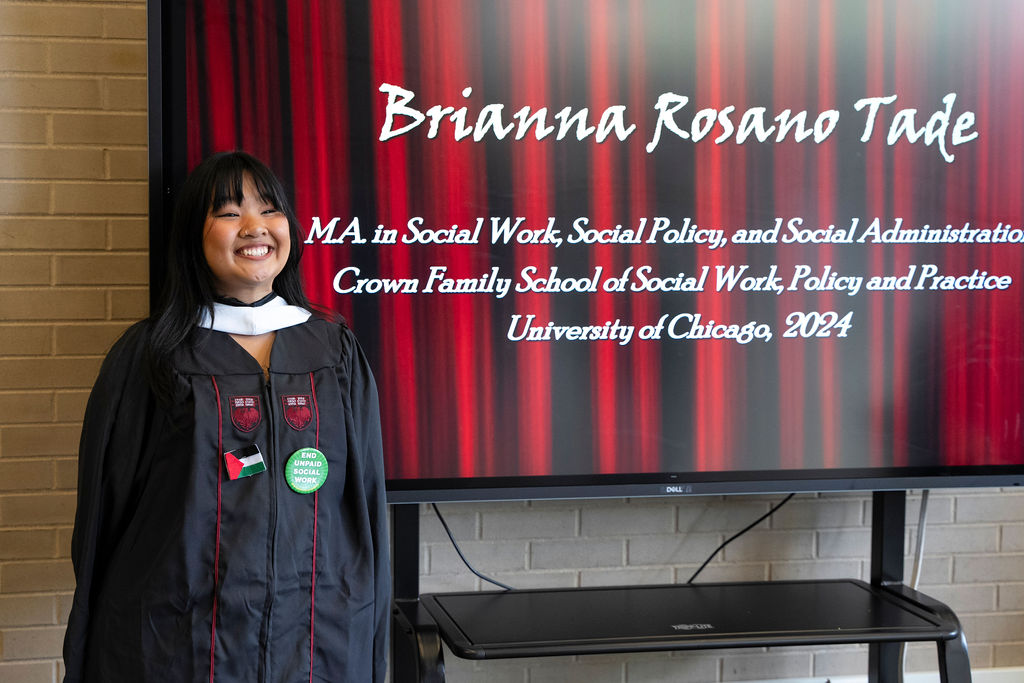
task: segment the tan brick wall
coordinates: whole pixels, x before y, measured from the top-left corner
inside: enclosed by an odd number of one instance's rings
[[[145,2],[137,1],[44,2],[0,0],[0,682],[50,683],[61,678],[60,647],[74,582],[68,557],[75,496],[77,438],[88,392],[109,343],[131,322],[147,314]],[[455,532],[480,567],[517,586],[565,586],[680,581],[725,537],[768,508],[764,497],[444,505]],[[975,667],[1024,666],[1024,491],[941,491],[932,499],[929,553],[922,578],[924,590],[949,603],[963,618]],[[863,673],[867,662],[864,647],[535,660],[472,664],[448,657],[450,681],[707,681]],[[732,580],[867,576],[869,499],[858,495],[803,495],[711,565],[703,579]],[[423,517],[423,590],[474,589],[481,583],[461,566],[432,516]],[[934,648],[918,646],[911,651],[911,668],[935,670]],[[907,520],[917,520],[912,498]]]
[[[62,678],[61,645],[74,581],[68,557],[75,502],[77,444],[85,400],[108,346],[129,324],[147,313],[146,2],[0,2],[0,681],[51,683]]]

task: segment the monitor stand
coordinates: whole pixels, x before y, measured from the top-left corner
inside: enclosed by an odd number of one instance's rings
[[[869,682],[894,683],[898,676],[900,643],[914,641],[936,642],[941,683],[968,683],[971,679],[966,643],[957,617],[946,605],[902,585],[905,492],[876,492],[873,499],[872,582],[852,580],[756,582],[426,594],[407,597],[410,586],[399,570],[399,561],[409,561],[410,548],[394,548],[396,591],[393,670],[395,683],[444,682],[441,640],[459,657],[480,659],[721,648],[869,643]],[[416,524],[416,584],[418,589],[418,506],[395,506],[411,508]],[[397,519],[405,511],[391,511]]]

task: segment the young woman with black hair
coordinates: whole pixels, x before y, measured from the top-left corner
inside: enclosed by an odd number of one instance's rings
[[[346,324],[313,309],[303,292],[298,266],[301,245],[297,223],[278,180],[266,166],[246,153],[232,152],[213,155],[192,171],[181,191],[169,237],[168,277],[159,311],[127,331],[107,356],[88,403],[79,453],[79,494],[72,548],[77,585],[65,641],[66,681],[78,683],[383,681],[385,670],[390,594],[381,439],[375,386],[364,356]]]

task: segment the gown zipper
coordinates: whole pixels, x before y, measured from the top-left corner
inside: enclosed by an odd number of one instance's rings
[[[277,502],[277,494],[278,474],[276,466],[276,445],[275,432],[276,422],[274,413],[273,392],[269,373],[263,383],[263,392],[267,407],[268,421],[268,457],[267,468],[271,476],[269,480],[269,545],[267,555],[267,591],[263,613],[263,619],[260,635],[261,659],[259,670],[259,682],[263,683],[268,680],[270,664],[270,650],[268,646],[272,624],[272,614],[273,600],[276,589],[276,544],[278,507]]]

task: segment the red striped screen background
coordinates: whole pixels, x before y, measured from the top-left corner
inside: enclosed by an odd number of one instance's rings
[[[723,248],[658,242],[595,244],[491,244],[489,218],[521,218],[533,228],[554,224],[566,238],[580,216],[592,227],[631,228],[658,218],[734,233],[800,217],[805,227],[893,227],[1024,227],[1024,4],[994,0],[800,0],[719,2],[714,0],[422,0],[189,0],[187,18],[189,166],[213,151],[240,147],[264,159],[290,187],[304,232],[337,218],[335,238],[357,218],[363,243],[315,240],[304,249],[303,273],[311,298],[345,315],[372,360],[381,398],[388,474],[393,480],[694,472],[712,473],[1023,464],[1024,248],[1019,241],[996,244],[877,243],[729,244]],[[816,291],[714,291],[715,269],[745,266],[758,277],[774,268],[787,286],[798,266],[861,277],[902,276],[934,264],[942,275],[970,275],[976,269],[1014,280],[1006,290]],[[448,279],[479,279],[495,272],[519,284],[524,268],[576,279],[601,271],[603,280],[646,265],[655,276],[711,274],[702,292],[424,293],[431,267],[444,267]],[[699,143],[664,129],[653,151],[658,98],[666,92],[689,98],[673,119],[686,132],[699,111],[731,108],[734,127],[746,111],[762,106],[767,127],[780,112],[839,112],[833,132],[822,141],[724,140],[720,123]],[[591,127],[616,106],[634,130],[626,137],[545,139],[456,138],[451,114],[463,107],[470,127],[487,104],[500,104],[505,126],[523,106],[535,111],[584,110]],[[641,329],[682,313],[725,324],[753,321],[769,326],[774,337],[742,344],[727,339],[639,338]],[[382,83],[412,91],[411,108],[452,107],[431,139],[428,123],[381,142],[388,98]],[[632,325],[632,341],[513,341],[512,327],[529,316],[537,326]],[[896,110],[916,109],[914,125],[921,129],[950,92],[955,95],[944,160],[937,141],[885,140]],[[484,225],[479,244],[373,244],[378,225],[405,235],[414,216],[427,227]],[[421,292],[405,294],[338,294],[334,278],[345,267],[359,268],[359,277],[418,280]],[[783,337],[792,312],[851,313],[846,336]],[[859,99],[893,95],[897,101],[880,108],[870,140],[861,140],[868,114],[853,107]],[[953,124],[963,112],[973,112],[975,140],[952,146]]]

